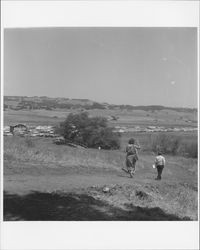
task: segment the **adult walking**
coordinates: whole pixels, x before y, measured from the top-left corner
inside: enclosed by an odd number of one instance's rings
[[[133,178],[134,173],[135,175],[136,167],[136,163],[138,160],[138,149],[140,149],[140,145],[136,144],[136,142],[134,138],[132,138],[128,141],[128,145],[126,147],[126,165],[127,169],[123,168],[121,169],[123,170],[128,173],[129,173],[131,178]]]

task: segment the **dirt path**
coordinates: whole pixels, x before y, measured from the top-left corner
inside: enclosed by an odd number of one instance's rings
[[[197,218],[197,176],[194,170],[196,165],[184,166],[173,161],[168,161],[168,166],[164,169],[162,181],[156,181],[155,179],[157,172],[149,164],[151,161],[147,155],[138,162],[136,173],[132,179],[118,166],[114,165],[110,167],[80,166],[65,166],[50,164],[40,164],[32,162],[22,162],[15,164],[9,164],[9,162],[4,164],[4,219],[7,220],[66,220],[161,220],[188,220]],[[103,190],[105,186],[112,190],[106,193]]]
[[[117,175],[113,175],[112,173],[102,174],[100,175],[78,174],[54,175],[40,175],[42,176],[21,175],[17,174],[13,176],[6,176],[4,180],[4,190],[10,193],[24,194],[32,191],[52,192],[58,190],[62,191],[67,192],[73,191],[74,189],[85,188],[92,186],[101,186],[114,184],[118,184],[122,185],[127,184],[133,184],[136,180],[137,176],[132,179],[122,172],[123,173],[117,173]]]
[[[75,167],[63,167],[55,168],[40,166],[41,167],[35,166],[23,167],[15,169],[6,169],[4,176],[4,190],[10,193],[23,194],[27,193],[31,191],[35,191],[50,192],[58,190],[62,191],[67,192],[73,191],[74,189],[85,188],[92,186],[100,186],[116,184],[123,185],[128,184],[130,185],[136,183],[141,184],[154,183],[157,185],[164,185],[164,183],[187,183],[191,185],[195,185],[195,179],[193,173],[189,173],[180,167],[176,167],[172,166],[164,169],[163,176],[163,180],[160,182],[154,180],[156,176],[156,170],[150,168],[146,169],[141,161],[135,174],[134,178],[130,178],[128,174],[121,170],[121,168],[111,169],[99,169],[94,167],[93,169],[89,168]]]
[[[56,221],[84,220],[91,221],[102,220],[106,221],[117,220],[157,221],[166,220],[189,220],[196,217],[193,210],[190,216],[185,216],[184,210],[179,216],[174,210],[170,200],[163,200],[162,193],[168,194],[178,191],[174,189],[177,184],[175,180],[169,180],[167,174],[165,174],[166,179],[159,182],[154,179],[155,172],[150,173],[144,177],[144,174],[138,170],[133,179],[129,178],[127,174],[119,170],[120,171],[94,174],[83,173],[75,174],[70,173],[63,175],[54,174],[32,175],[17,174],[13,175],[6,175],[4,179],[4,188],[5,192],[4,199],[4,220],[31,220],[35,221],[39,220]],[[109,193],[104,193],[103,188],[105,186],[109,187]],[[186,189],[182,190],[184,194]]]

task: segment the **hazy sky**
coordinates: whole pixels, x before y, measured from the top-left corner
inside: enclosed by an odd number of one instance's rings
[[[4,35],[4,95],[48,96],[55,97],[80,98],[86,98],[100,102],[106,102],[116,104],[149,105],[153,104],[169,106],[190,107],[197,107],[197,30],[194,28],[43,28],[27,29],[6,29]]]

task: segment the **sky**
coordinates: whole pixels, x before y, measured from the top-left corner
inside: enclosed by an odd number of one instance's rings
[[[112,104],[147,105],[161,105],[173,107],[186,107],[197,108],[197,28],[138,28],[134,27],[110,28],[106,27],[102,28],[97,27],[83,28],[67,28],[27,28],[5,29],[4,34],[4,95],[37,96],[42,96],[76,98],[90,99],[98,102],[106,102]]]

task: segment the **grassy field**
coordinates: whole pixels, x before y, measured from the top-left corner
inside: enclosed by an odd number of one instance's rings
[[[181,139],[181,143],[185,143],[189,144],[197,142],[197,140],[198,136],[197,131],[188,132],[184,132],[180,131],[181,132],[169,132],[165,133],[157,132],[147,132],[149,133],[143,132],[139,132],[141,133],[134,132],[124,133],[121,138],[121,147],[124,148],[127,143],[129,138],[134,137],[139,143],[145,152],[146,151],[151,151],[151,142],[152,140],[155,136],[165,134],[171,137],[178,137]]]
[[[23,110],[15,111],[11,110],[9,111],[4,111],[4,125],[11,125],[20,123],[24,123],[28,125],[55,125],[64,120],[70,112],[70,111],[57,111],[37,110],[33,110],[29,111]]]
[[[159,182],[155,181],[156,172],[152,167],[155,155],[152,149],[151,142],[156,133],[123,133],[121,139],[121,150],[110,151],[69,147],[64,145],[55,145],[50,138],[23,138],[16,136],[4,137],[4,220],[153,220],[197,220],[198,193],[197,174],[197,159],[181,156],[165,155],[167,163],[163,173],[163,179]],[[183,113],[167,110],[153,112],[140,111],[96,110],[89,110],[91,116],[103,116],[108,118],[112,115],[118,117],[118,121],[109,121],[110,126],[156,125],[175,126],[197,126],[197,118],[196,113]],[[24,122],[28,125],[56,125],[63,120],[72,110],[56,110],[52,111],[42,110],[34,110],[30,111],[4,111],[4,125],[11,125]],[[125,163],[125,154],[124,149],[130,136],[136,138],[142,147],[137,165],[137,170],[133,180],[121,170]],[[180,136],[182,144],[192,145],[197,142],[197,132],[169,132],[170,137]],[[193,123],[188,123],[189,119]]]
[[[140,158],[137,165],[137,171],[133,179],[132,179],[120,169],[124,166],[125,154],[122,150],[110,151],[91,149],[73,148],[66,146],[53,144],[51,139],[45,139],[37,138],[31,139],[15,137],[4,137],[4,220],[197,220],[197,204],[198,199],[197,184],[197,159],[187,158],[176,156],[166,156],[167,164],[163,174],[163,180],[159,182],[155,181],[156,172],[152,167],[154,156],[153,152],[146,152],[142,150],[140,153]],[[108,187],[108,191],[104,192],[104,187]]]
[[[115,110],[95,110],[88,110],[88,113],[93,116],[101,116],[109,118],[113,116],[119,117],[117,121],[110,121],[110,125],[115,126],[125,126],[130,127],[134,125],[150,125],[171,127],[172,126],[192,126],[197,127],[197,112],[178,112],[171,110],[165,110],[150,112],[152,111],[133,110],[135,111]],[[11,125],[19,123],[24,123],[36,125],[55,125],[61,121],[65,119],[70,112],[80,112],[80,110],[73,110],[68,109],[64,110],[54,110],[50,111],[46,110],[20,110],[16,111],[12,110],[4,111],[4,125]]]

